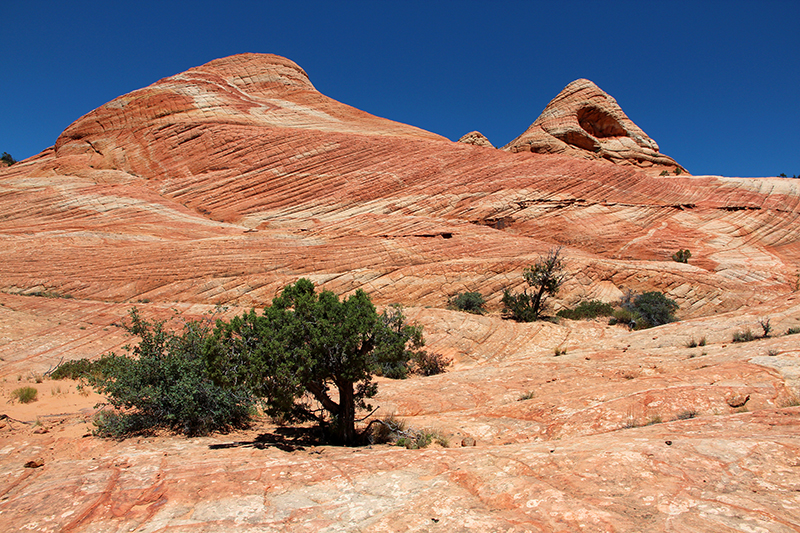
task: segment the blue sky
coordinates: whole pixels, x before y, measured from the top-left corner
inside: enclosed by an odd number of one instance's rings
[[[453,139],[477,129],[499,147],[523,132],[564,85],[578,78],[589,78],[618,100],[623,110],[669,154],[694,174],[757,176],[800,174],[800,0],[747,1],[534,1],[390,2],[374,1],[284,2],[172,2],[168,0],[127,2],[45,1],[12,1],[3,6],[0,36],[0,149],[22,160],[53,144],[60,132],[80,116],[118,96],[216,58],[244,52],[274,53],[290,58],[306,70],[317,89],[335,99],[374,114],[427,129]]]

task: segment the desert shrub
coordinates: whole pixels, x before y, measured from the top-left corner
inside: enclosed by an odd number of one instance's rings
[[[797,334],[800,333],[800,327],[791,327],[787,329],[786,334],[787,335]]]
[[[399,438],[406,433],[406,424],[404,420],[398,418],[392,413],[379,420],[372,420],[365,431],[368,441],[372,444],[382,444],[394,442]]]
[[[691,258],[691,254],[690,250],[686,249],[680,249],[672,255],[673,261],[683,263],[688,263],[689,258]]]
[[[1,157],[0,155],[0,161],[7,166],[11,166],[17,162],[9,153],[5,152],[3,152]]]
[[[672,322],[676,320],[674,313],[678,308],[677,303],[667,297],[662,293],[653,291],[640,294],[629,292],[620,303],[620,307],[614,311],[613,317],[609,320],[609,324],[622,324],[634,329],[639,330],[657,326]]]
[[[512,293],[506,289],[503,294],[501,302],[503,305],[503,312],[505,317],[520,322],[532,322],[538,319],[538,313],[534,310],[533,295],[529,295],[526,290],[520,293]]]
[[[661,176],[667,176],[669,175],[669,171],[665,170],[661,170],[663,171],[658,175]]]
[[[203,353],[206,345],[213,342],[209,324],[199,321],[185,322],[181,333],[166,330],[164,321],[150,322],[140,317],[135,307],[129,314],[130,323],[123,326],[127,331],[142,340],[125,355],[108,354],[104,358],[101,371],[94,373],[90,371],[85,380],[99,392],[107,396],[113,410],[105,412],[96,421],[99,435],[117,437],[164,428],[190,435],[200,435],[245,425],[252,414],[253,398],[242,387],[223,387],[212,381]]]
[[[615,310],[609,321],[610,325],[621,324],[633,328],[640,319],[639,315],[630,309],[624,307]]]
[[[768,337],[772,329],[769,316],[767,318],[759,320],[759,323],[762,328],[763,332],[763,338],[764,338]]]
[[[652,291],[635,296],[631,305],[630,310],[639,317],[634,326],[635,329],[644,329],[661,325],[675,321],[674,313],[678,308],[677,303],[666,297],[663,293]]]
[[[749,342],[754,340],[757,338],[749,328],[747,330],[736,332],[733,335],[732,342],[736,343]]]
[[[694,409],[689,409],[677,414],[676,419],[677,420],[685,420],[695,418],[698,414],[698,412]]]
[[[533,391],[529,391],[527,392],[522,394],[518,399],[518,401],[524,401],[535,398],[535,392]]]
[[[477,314],[485,314],[485,300],[479,292],[463,292],[456,295],[448,300],[448,307],[451,309]]]
[[[567,349],[566,348],[556,347],[554,349],[554,356],[557,357],[558,357],[567,353]]]
[[[540,256],[536,263],[523,271],[523,277],[532,291],[529,295],[526,290],[518,294],[514,294],[505,289],[502,299],[504,316],[520,322],[531,322],[539,319],[545,307],[548,298],[557,294],[566,277],[565,263],[561,255],[561,248],[552,248],[546,256]]]
[[[687,347],[690,348],[701,346],[701,347],[706,345],[706,337],[702,337],[699,341],[695,341],[693,337],[687,344]]]
[[[28,386],[17,388],[11,392],[11,396],[12,400],[16,400],[22,403],[28,403],[32,402],[36,400],[38,392],[36,388]]]
[[[647,420],[646,425],[652,425],[662,423],[662,417],[659,415],[653,415]]]
[[[416,374],[424,376],[430,376],[446,372],[446,368],[452,363],[451,359],[447,358],[440,354],[429,352],[425,350],[417,350],[412,356],[410,368],[410,372]]]
[[[555,314],[559,317],[575,320],[595,318],[601,316],[612,316],[614,312],[614,308],[610,304],[602,302],[598,300],[582,301],[573,309],[562,309]]]
[[[435,441],[445,448],[449,445],[449,439],[439,431],[426,429],[420,430],[409,428],[404,421],[391,414],[381,419],[377,419],[370,422],[365,431],[368,441],[373,444],[383,444],[387,443],[412,449],[425,448]]]

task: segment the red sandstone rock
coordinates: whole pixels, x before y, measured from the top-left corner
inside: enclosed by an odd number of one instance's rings
[[[480,446],[409,450],[379,446],[354,450],[295,446],[291,453],[256,440],[261,433],[281,437],[267,422],[248,433],[199,439],[160,437],[113,442],[91,437],[91,412],[99,399],[44,381],[35,405],[6,404],[7,421],[47,417],[49,433],[35,434],[29,424],[9,422],[0,435],[0,518],[7,530],[76,531],[164,530],[199,531],[471,530],[490,531],[788,531],[800,528],[797,459],[800,350],[791,334],[731,345],[732,335],[770,317],[775,333],[800,326],[800,301],[793,285],[800,260],[800,184],[795,180],[647,175],[637,167],[587,159],[572,145],[563,154],[511,153],[454,143],[431,133],[364,113],[319,94],[298,65],[277,56],[247,54],[210,62],[119,98],[75,121],[53,147],[0,173],[0,375],[4,395],[33,372],[43,374],[63,359],[96,358],[131,341],[117,325],[133,304],[151,318],[202,317],[218,303],[233,304],[227,316],[268,303],[281,287],[303,275],[340,294],[363,288],[380,304],[403,303],[410,318],[424,325],[428,349],[455,361],[447,374],[399,381],[379,379],[378,416],[393,412],[414,427],[440,430],[456,444],[470,438]],[[554,305],[572,305],[582,299],[616,300],[625,289],[663,291],[680,303],[683,321],[636,333],[598,321],[521,324],[501,320],[497,313],[503,288],[522,288],[521,271],[552,245],[563,245],[570,275]],[[476,289],[489,298],[490,316],[475,316],[444,309],[448,296]],[[623,145],[664,163],[654,144],[627,146],[636,130],[609,110],[627,133]],[[614,162],[628,158],[605,137],[593,135]],[[48,468],[19,471],[30,456],[41,457]],[[581,115],[598,134],[606,130],[601,116]],[[671,261],[672,252],[689,248],[689,265]],[[553,347],[565,347],[567,354],[553,358]],[[707,345],[689,349],[691,338]]]
[[[645,168],[655,167],[660,171],[681,168],[672,158],[659,153],[659,146],[629,119],[614,99],[589,80],[579,79],[569,84],[552,100],[533,124],[521,135],[502,148],[512,152],[560,153],[595,160],[605,159],[618,164],[627,164]]]

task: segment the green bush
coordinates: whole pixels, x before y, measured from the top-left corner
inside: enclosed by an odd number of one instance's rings
[[[644,329],[669,323],[675,321],[674,312],[679,308],[675,301],[668,298],[661,292],[650,291],[636,296],[631,305],[631,311],[638,315],[640,318],[635,325],[635,329]]]
[[[534,309],[533,296],[528,294],[524,289],[521,293],[512,293],[506,289],[503,294],[502,300],[504,317],[520,322],[532,322],[538,319],[539,315]]]
[[[12,400],[17,400],[21,403],[29,403],[35,401],[37,397],[38,392],[36,388],[27,386],[12,390],[11,395]]]
[[[11,166],[17,162],[11,155],[6,152],[3,152],[1,157],[0,155],[0,161],[7,166]]]
[[[657,326],[672,322],[676,320],[674,313],[678,308],[677,303],[659,292],[652,291],[641,294],[629,292],[620,303],[620,308],[614,311],[610,324],[623,324],[633,329],[639,330]]]
[[[621,324],[633,328],[641,319],[639,315],[627,308],[623,307],[615,310],[612,317],[609,321],[610,325]]]
[[[57,380],[65,379],[82,380],[86,380],[91,376],[95,375],[99,376],[103,375],[110,359],[109,356],[104,356],[95,361],[91,361],[85,358],[63,362],[50,373],[50,378]]]
[[[692,258],[690,250],[686,249],[681,249],[672,255],[673,261],[683,263],[688,263],[688,259]]]
[[[485,314],[485,300],[479,292],[463,292],[456,295],[448,300],[448,306],[450,309],[462,311],[475,314]]]
[[[140,317],[135,308],[130,311],[130,323],[124,326],[129,333],[140,337],[140,342],[125,355],[110,354],[104,357],[101,371],[92,373],[93,364],[85,380],[99,392],[107,396],[114,409],[104,413],[97,421],[99,435],[117,437],[149,432],[156,428],[164,428],[190,435],[201,435],[246,425],[250,418],[254,401],[242,387],[222,387],[212,380],[203,353],[208,344],[213,344],[209,325],[199,321],[186,322],[181,333],[167,331],[164,321],[150,322]]]
[[[614,308],[609,304],[596,300],[582,302],[573,309],[563,309],[557,312],[557,316],[560,317],[575,320],[595,318],[599,316],[612,316],[614,312]]]

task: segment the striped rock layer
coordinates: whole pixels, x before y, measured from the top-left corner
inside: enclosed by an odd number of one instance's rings
[[[560,296],[566,305],[586,297],[613,300],[625,290],[662,290],[679,302],[686,317],[733,309],[749,301],[765,301],[791,288],[800,259],[797,222],[800,188],[795,180],[647,175],[630,165],[558,155],[515,153],[450,141],[432,133],[364,113],[317,93],[303,70],[287,59],[272,55],[246,54],[213,61],[120,97],[83,116],[67,128],[52,148],[0,172],[0,220],[2,224],[2,290],[14,292],[49,291],[90,299],[116,301],[157,300],[258,305],[268,302],[279,288],[304,275],[340,293],[363,288],[380,303],[400,302],[443,307],[448,297],[463,290],[481,291],[496,309],[503,289],[522,285],[521,270],[552,246],[563,246],[572,274]],[[690,264],[674,263],[670,256],[680,248],[692,251]]]
[[[790,329],[800,328],[800,180],[729,178],[655,172],[677,165],[584,81],[575,82],[598,113],[560,103],[523,135],[517,149],[495,150],[476,134],[461,143],[356,110],[316,92],[303,69],[281,56],[248,54],[219,59],[120,97],[78,119],[43,153],[0,171],[0,393],[7,398],[22,382],[39,390],[34,404],[6,403],[0,419],[0,519],[7,531],[117,532],[122,531],[416,531],[599,532],[620,531],[797,531],[800,527],[800,406],[800,348]],[[69,384],[39,378],[62,360],[97,357],[131,342],[117,326],[133,304],[149,319],[205,318],[221,303],[227,316],[269,303],[281,287],[304,276],[342,295],[361,287],[379,304],[403,303],[410,319],[424,325],[427,349],[454,362],[445,374],[401,380],[378,378],[377,417],[393,413],[414,428],[436,429],[450,444],[415,450],[385,446],[344,449],[320,445],[302,431],[262,422],[247,432],[198,438],[151,436],[118,442],[91,437],[91,407],[98,401]],[[522,270],[554,246],[562,246],[569,274],[554,309],[592,297],[612,302],[628,291],[663,290],[680,304],[679,322],[635,332],[597,320],[518,324],[498,317],[503,289],[523,289]],[[449,297],[461,291],[480,291],[489,301],[490,315],[478,316],[445,309]],[[732,344],[733,334],[749,329],[758,335],[767,318],[774,332],[767,338]],[[687,265],[670,260],[679,248],[692,251]]]

